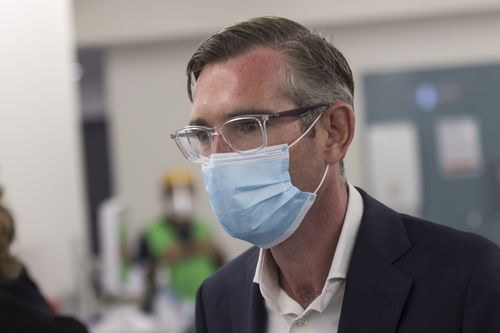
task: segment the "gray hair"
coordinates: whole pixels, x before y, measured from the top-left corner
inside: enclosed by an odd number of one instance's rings
[[[206,65],[224,61],[242,54],[254,48],[263,47],[274,49],[284,53],[284,65],[281,72],[282,76],[282,89],[285,95],[289,98],[299,107],[325,102],[332,103],[339,101],[345,102],[353,106],[354,82],[351,70],[343,54],[322,36],[291,20],[277,17],[257,17],[225,28],[208,38],[196,49],[187,65],[187,87],[189,98],[193,100],[193,86]],[[309,126],[318,115],[320,111],[310,113],[303,117],[305,127]],[[343,175],[343,163],[341,163],[341,172]],[[315,135],[313,130],[310,135]]]

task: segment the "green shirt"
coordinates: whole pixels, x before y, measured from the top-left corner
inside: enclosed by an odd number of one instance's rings
[[[200,255],[192,255],[184,258],[175,262],[170,265],[170,286],[177,295],[184,299],[194,299],[198,288],[204,280],[215,272],[216,268],[216,264],[212,258]],[[148,249],[150,253],[154,258],[158,258],[168,253],[169,248],[176,244],[179,240],[174,228],[161,217],[149,225],[146,230],[146,240]],[[211,238],[209,230],[204,222],[195,219],[192,221],[190,231],[194,242],[201,241],[210,241]]]

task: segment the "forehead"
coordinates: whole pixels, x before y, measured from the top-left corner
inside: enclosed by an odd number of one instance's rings
[[[248,51],[243,54],[225,61],[212,64],[206,66],[198,79],[194,90],[192,112],[191,116],[192,122],[203,123],[207,125],[213,125],[232,115],[241,113],[275,111],[293,105],[283,94],[281,86],[281,73],[283,61],[283,55],[278,51],[265,48],[259,48]]]

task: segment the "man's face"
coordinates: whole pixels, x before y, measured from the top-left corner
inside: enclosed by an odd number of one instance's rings
[[[257,48],[223,62],[211,64],[205,67],[197,81],[194,91],[191,120],[192,123],[212,127],[235,115],[285,111],[297,107],[292,101],[283,94],[280,81],[283,56],[279,51],[263,48]],[[321,145],[316,142],[318,136],[311,138],[307,136],[290,149],[290,173],[293,184],[303,191],[313,192],[319,181],[318,175],[323,173],[325,166],[322,155]],[[297,117],[269,120],[267,124],[268,146],[286,143],[290,144],[302,134],[301,120]],[[216,152],[230,152],[218,136],[215,140]]]

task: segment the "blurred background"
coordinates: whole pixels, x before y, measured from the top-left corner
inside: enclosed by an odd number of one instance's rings
[[[191,305],[180,308],[178,300],[160,303],[144,299],[152,285],[167,286],[172,281],[161,268],[152,272],[143,263],[149,225],[175,209],[177,179],[188,179],[191,216],[201,217],[207,230],[207,240],[216,251],[218,261],[229,260],[248,248],[248,244],[229,238],[217,224],[204,191],[199,167],[186,162],[168,135],[188,122],[190,106],[186,91],[185,66],[195,47],[212,33],[239,20],[255,16],[272,15],[288,17],[329,36],[335,45],[344,53],[353,70],[357,87],[355,102],[357,133],[346,160],[347,178],[393,208],[457,228],[475,232],[500,243],[500,42],[500,2],[496,0],[380,1],[263,1],[73,0],[0,0],[0,184],[5,188],[5,200],[16,221],[17,235],[11,251],[27,266],[45,296],[58,311],[75,315],[97,332],[153,332],[173,319],[169,317],[151,319],[151,304],[189,320]],[[189,331],[189,324],[167,328],[172,332]],[[171,170],[185,170],[189,176],[180,176]]]

